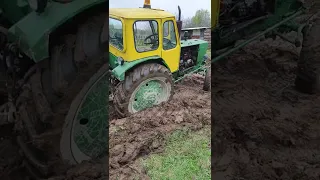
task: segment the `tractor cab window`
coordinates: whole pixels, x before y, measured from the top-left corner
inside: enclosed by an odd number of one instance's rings
[[[177,43],[175,28],[173,21],[169,20],[171,21],[168,21],[164,22],[163,27],[163,49],[166,50],[172,49],[176,47]]]
[[[159,45],[158,29],[158,25],[157,21],[151,20],[138,20],[140,21],[136,21],[133,26],[134,32],[135,47],[138,53],[139,52],[143,52],[152,51],[158,49]]]
[[[109,43],[116,48],[120,50],[123,50],[123,26],[121,21],[113,18],[109,18]]]

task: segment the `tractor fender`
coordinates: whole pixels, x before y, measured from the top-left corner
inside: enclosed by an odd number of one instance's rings
[[[165,67],[169,69],[168,65],[165,62],[160,56],[149,56],[151,57],[147,57],[139,59],[134,61],[128,62],[124,62],[123,65],[119,65],[112,70],[112,75],[114,75],[119,81],[123,81],[125,78],[125,73],[133,69],[142,64],[148,63],[152,62],[161,64],[165,66]]]
[[[36,63],[45,59],[49,57],[49,38],[51,33],[61,25],[76,15],[96,5],[106,2],[106,0],[78,0],[67,3],[67,4],[51,1],[48,5],[44,13],[38,14],[34,11],[30,13],[23,18],[11,27],[9,30],[8,38],[10,42],[14,42],[18,45],[20,50],[30,58],[34,60]]]

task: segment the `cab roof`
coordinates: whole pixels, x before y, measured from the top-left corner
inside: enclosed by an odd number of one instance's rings
[[[109,11],[109,15],[115,16],[118,17],[130,19],[149,18],[163,18],[174,17],[176,16],[172,14],[163,10],[157,9],[139,8],[110,8]]]

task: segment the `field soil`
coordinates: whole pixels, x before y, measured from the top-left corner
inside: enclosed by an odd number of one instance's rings
[[[224,61],[215,65],[213,77],[212,117],[213,123],[213,158],[212,167],[214,172],[212,179],[238,180],[242,179],[259,180],[264,179],[311,180],[320,178],[320,116],[320,97],[316,95],[308,95],[300,93],[294,88],[294,83],[297,61],[300,50],[292,45],[278,39],[276,41],[268,40],[261,42],[254,42],[237,53],[229,57]],[[290,34],[293,39],[294,34]]]
[[[126,179],[130,180],[138,177],[141,179],[148,179],[145,169],[138,163],[138,159],[146,156],[151,153],[161,152],[166,137],[171,132],[178,129],[187,128],[194,130],[198,130],[207,125],[211,125],[211,93],[202,90],[204,77],[200,75],[194,75],[187,78],[177,85],[172,101],[136,114],[130,117],[122,119],[118,119],[114,112],[113,108],[111,108],[111,116],[109,137],[110,141],[109,146],[110,160],[109,167],[109,179]],[[1,131],[0,148],[0,179],[6,179],[19,180],[25,179],[29,176],[22,167],[23,163],[23,159],[20,155],[14,139],[14,135],[11,131],[11,127],[7,126],[3,126]],[[56,167],[59,174],[52,176],[49,180],[78,179],[84,180],[89,179],[107,179],[108,176],[106,172],[108,166],[104,163],[98,162],[84,162],[76,166],[68,167],[67,171],[63,170],[66,166]]]
[[[114,180],[118,179],[123,180],[130,180],[135,178],[144,179],[148,179],[146,171],[139,162],[139,158],[144,157],[151,153],[156,153],[161,152],[167,135],[177,129],[188,128],[192,130],[198,130],[211,123],[211,93],[202,90],[204,76],[194,75],[194,76],[188,77],[181,83],[175,87],[176,91],[172,100],[157,107],[146,110],[124,119],[113,119],[110,124],[109,150],[110,156],[109,161],[109,166],[110,180]]]

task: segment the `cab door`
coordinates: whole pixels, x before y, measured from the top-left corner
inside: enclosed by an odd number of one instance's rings
[[[174,18],[167,18],[162,20],[162,31],[159,32],[163,33],[158,37],[162,38],[160,42],[162,43],[162,53],[161,51],[162,57],[165,62],[169,67],[170,71],[173,72],[177,71],[179,67],[180,55],[181,48],[179,36],[177,29],[178,29]]]

